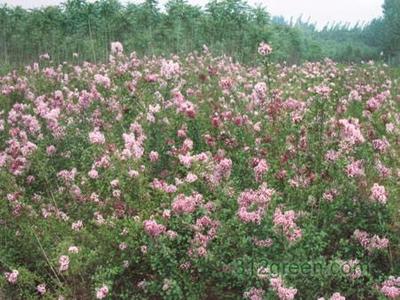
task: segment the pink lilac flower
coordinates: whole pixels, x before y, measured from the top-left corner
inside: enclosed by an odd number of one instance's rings
[[[125,242],[123,242],[119,244],[119,249],[123,251],[124,250],[128,247],[127,243]]]
[[[129,170],[128,173],[129,177],[134,178],[138,177],[139,176],[139,172],[135,170]]]
[[[165,181],[154,178],[152,184],[151,182],[151,187],[158,190],[163,191],[167,193],[174,193],[177,191],[177,187],[176,186],[171,184],[167,184]]]
[[[387,248],[389,244],[389,240],[386,238],[382,238],[377,235],[370,236],[367,231],[358,230],[358,229],[354,231],[353,235],[355,239],[359,242],[361,246],[368,250],[368,251],[379,250]]]
[[[88,176],[92,179],[97,179],[99,176],[98,171],[96,169],[92,169],[88,172]]]
[[[358,119],[352,118],[354,119],[343,119],[339,120],[339,124],[341,127],[341,135],[345,142],[349,143],[351,145],[355,145],[363,143],[365,139],[362,134]]]
[[[117,179],[115,179],[111,181],[110,184],[113,189],[115,189],[119,187],[119,180]]]
[[[256,238],[253,238],[253,242],[256,247],[264,248],[268,248],[272,246],[273,242],[273,240],[269,238],[261,240]]]
[[[179,75],[180,73],[181,72],[179,63],[171,60],[163,60],[162,62],[160,74],[167,79],[171,79]]]
[[[111,45],[111,53],[114,54],[119,54],[123,52],[123,45],[119,42],[112,42]]]
[[[47,53],[43,53],[45,54],[41,54],[39,57],[39,59],[48,60],[50,60],[50,55]]]
[[[367,102],[367,109],[372,112],[376,111],[377,110],[383,105],[386,100],[390,95],[390,91],[386,91],[382,93],[377,95],[374,97],[370,98]]]
[[[114,198],[120,198],[122,193],[121,190],[117,189],[116,189],[112,191],[112,194]]]
[[[238,216],[241,221],[245,223],[253,223],[260,224],[263,217],[268,204],[272,198],[275,191],[272,189],[267,188],[267,184],[263,183],[257,191],[251,190],[247,190],[241,193],[237,201],[239,205]]]
[[[4,131],[5,129],[5,121],[1,119],[0,120],[0,132]],[[1,118],[1,113],[0,116]]]
[[[223,179],[227,179],[230,177],[232,166],[232,162],[230,159],[224,158],[216,165],[211,176],[209,180],[212,186],[217,186]]]
[[[254,287],[247,291],[243,294],[244,299],[255,300],[262,300],[264,297],[265,292],[263,289],[259,288],[254,288]]]
[[[256,181],[259,182],[262,180],[262,177],[267,171],[268,173],[269,167],[265,159],[259,159],[258,161],[257,159],[256,165],[253,170],[254,170],[255,176]]]
[[[278,277],[274,278],[271,278],[270,281],[271,288],[276,292],[279,299],[282,300],[293,300],[295,296],[297,293],[297,289],[293,288],[289,288],[285,287],[282,278]]]
[[[258,53],[262,56],[266,56],[272,53],[272,47],[268,44],[264,42],[261,42],[259,45],[258,49]]]
[[[360,278],[362,276],[362,272],[360,267],[359,262],[357,259],[353,259],[355,260],[340,261],[341,266],[342,265],[341,269],[342,267],[343,272],[353,280]]]
[[[395,126],[393,123],[387,123],[385,126],[387,132],[389,133],[393,133],[396,127]]]
[[[185,154],[187,155],[179,155],[178,158],[181,164],[186,167],[189,168],[192,164],[194,160],[192,156],[189,154]]]
[[[165,291],[169,290],[171,287],[173,283],[174,282],[170,279],[165,278],[163,282],[162,290]]]
[[[380,185],[376,183],[375,182],[371,189],[371,199],[378,202],[382,204],[386,204],[387,200],[388,194],[385,189],[385,187]]]
[[[146,136],[144,135],[142,127],[137,123],[133,123],[130,127],[130,133],[124,133],[123,136],[125,147],[122,153],[126,158],[132,158],[137,159],[141,158],[144,152],[143,143],[146,138]]]
[[[60,171],[57,175],[57,177],[61,179],[64,183],[69,184],[74,182],[76,174],[77,174],[77,170],[78,169],[74,168],[73,169],[69,171],[70,170],[64,170]]]
[[[97,74],[94,77],[95,83],[102,86],[107,89],[111,88],[111,81],[109,77],[105,75]]]
[[[145,78],[146,81],[149,82],[157,82],[159,78],[159,75],[157,74],[147,74]]]
[[[187,261],[183,263],[178,267],[182,270],[189,270],[191,266],[191,263],[189,261]]]
[[[269,268],[267,267],[259,267],[257,270],[257,276],[259,279],[265,281],[263,280],[268,280],[271,276],[272,275]]]
[[[172,204],[172,211],[177,214],[184,214],[193,213],[198,205],[203,202],[203,198],[202,195],[195,192],[193,192],[191,196],[185,196],[184,194],[180,194],[176,196]]]
[[[323,199],[329,202],[331,202],[335,199],[338,194],[338,191],[335,189],[332,189],[325,191],[323,195]]]
[[[59,271],[61,272],[66,271],[68,270],[70,261],[68,256],[64,255],[62,255],[61,257],[60,255],[59,262]]]
[[[110,157],[107,155],[103,155],[102,157],[96,160],[92,167],[93,168],[106,168],[106,169],[110,167],[111,163],[110,161]]]
[[[186,177],[185,180],[187,183],[191,183],[195,182],[198,178],[197,175],[191,172],[189,172]]]
[[[168,219],[170,219],[171,215],[171,210],[167,209],[165,209],[162,214],[163,218]]]
[[[282,103],[282,105],[285,110],[292,111],[300,111],[304,109],[305,105],[305,103],[294,99],[290,98],[288,99]]]
[[[68,248],[68,252],[71,253],[75,254],[79,252],[79,248],[75,246],[71,246]]]
[[[46,284],[42,283],[42,284],[37,285],[36,289],[40,295],[44,295],[46,292]]]
[[[12,272],[5,272],[4,274],[7,281],[12,284],[15,284],[17,281],[19,273],[18,270],[12,270]]]
[[[35,177],[31,175],[30,174],[27,178],[27,183],[29,184],[33,184],[31,183],[35,182]]]
[[[328,299],[331,300],[345,300],[347,299],[338,292],[336,292]]]
[[[384,153],[390,146],[389,142],[385,139],[387,138],[382,138],[384,139],[376,139],[372,141],[373,148],[381,153]]]
[[[284,212],[279,208],[276,208],[274,215],[273,222],[275,227],[282,229],[283,232],[286,236],[289,241],[295,241],[300,238],[301,238],[302,234],[302,232],[295,222],[297,218],[297,217],[296,213],[292,210],[291,210]]]
[[[327,97],[329,96],[332,90],[330,87],[323,84],[322,85],[316,86],[315,89],[315,93],[319,94],[320,96]]]
[[[77,221],[73,223],[72,222],[71,228],[75,231],[80,231],[83,227],[83,221],[81,220],[79,220]]]
[[[363,166],[363,161],[361,160],[357,160],[347,165],[346,169],[346,173],[348,177],[360,177],[365,175],[364,169]]]
[[[193,227],[195,233],[194,237],[191,241],[191,246],[188,252],[190,256],[197,256],[203,257],[207,255],[207,248],[209,243],[215,238],[217,233],[217,229],[220,223],[214,220],[207,216],[204,216],[197,219],[195,224]]]
[[[158,152],[154,151],[151,151],[149,155],[149,158],[151,162],[154,162],[158,160],[159,159],[159,155]]]
[[[156,221],[152,220],[145,220],[143,224],[144,224],[144,229],[147,234],[153,237],[157,237],[164,233],[166,231],[166,227],[163,225],[157,223]]]
[[[69,190],[70,195],[76,200],[80,200],[79,201],[83,200],[83,197],[81,189],[76,185],[72,185]]]
[[[182,128],[177,131],[177,136],[181,138],[185,138],[187,135],[187,128]]]
[[[129,266],[130,265],[128,260],[124,260],[123,262],[123,266],[124,268],[128,268]]]
[[[390,299],[397,299],[400,295],[400,277],[395,278],[394,276],[390,276],[387,280],[383,282],[381,287],[380,290],[384,295]]]
[[[173,91],[173,103],[176,107],[177,112],[185,115],[190,118],[194,119],[197,113],[197,109],[195,105],[190,101],[186,100],[180,91]]]
[[[40,130],[40,125],[37,119],[34,117],[30,115],[23,115],[21,120],[26,129],[31,133],[38,133]]]
[[[107,297],[107,296],[109,292],[108,286],[104,285],[98,289],[96,293],[96,299],[102,299],[106,297]]]
[[[258,122],[254,124],[253,127],[254,131],[259,132],[261,131],[261,125],[262,127],[261,122]]]
[[[234,83],[232,79],[228,77],[224,78],[221,78],[219,82],[219,85],[222,90],[226,93],[228,93],[233,89],[234,85]]]
[[[95,219],[95,223],[98,225],[102,225],[105,224],[105,220],[102,214],[98,212],[95,212],[94,215]]]
[[[362,97],[357,90],[352,90],[349,95],[349,100],[352,101],[360,102],[362,99]]]
[[[95,130],[89,133],[89,137],[90,143],[95,144],[99,144],[97,145],[103,144],[105,143],[105,139],[104,135],[100,132],[98,128],[95,128]]]
[[[146,290],[148,283],[145,279],[141,281],[137,284],[137,286],[139,289]]]
[[[194,249],[195,250],[191,249],[189,251],[189,255],[197,255],[199,257],[205,257],[207,254],[207,249],[205,247],[201,246],[198,247]]]
[[[340,154],[340,152],[333,150],[328,150],[326,154],[325,153],[325,158],[327,161],[334,162],[339,158]]]
[[[258,82],[254,87],[254,91],[257,98],[258,99],[262,100],[263,99],[267,96],[267,86],[265,82]]]
[[[186,138],[183,143],[181,149],[182,152],[185,153],[186,153],[192,150],[193,148],[193,141],[191,139],[187,138]]]
[[[378,173],[381,178],[386,178],[392,175],[392,170],[384,165],[380,160],[377,160],[375,165],[375,169],[376,169]]]
[[[96,203],[100,202],[100,198],[99,195],[93,192],[92,194],[91,192],[89,199],[94,202]]]
[[[175,239],[178,235],[177,232],[176,232],[172,230],[168,230],[166,233],[166,236],[170,238],[171,240]]]

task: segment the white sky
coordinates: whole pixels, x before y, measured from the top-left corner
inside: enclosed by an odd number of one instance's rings
[[[310,17],[311,21],[316,23],[319,28],[323,27],[327,22],[331,23],[340,21],[346,23],[354,24],[358,22],[367,22],[376,17],[381,16],[382,12],[381,6],[384,0],[248,0],[249,3],[253,5],[259,4],[267,8],[268,12],[272,15],[281,15],[288,19],[292,17],[296,18],[302,14],[304,21]],[[30,8],[39,7],[45,5],[54,5],[63,2],[63,0],[0,0],[0,4],[19,5],[25,8]],[[192,4],[203,5],[207,3],[207,0],[187,0]],[[141,0],[122,0],[123,3],[132,2],[137,3]],[[165,4],[168,0],[159,0],[160,4]]]

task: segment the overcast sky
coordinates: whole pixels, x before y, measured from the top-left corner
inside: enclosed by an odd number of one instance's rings
[[[319,29],[328,22],[340,21],[346,23],[354,24],[358,22],[367,22],[381,15],[382,11],[381,7],[384,0],[249,0],[248,2],[253,5],[259,4],[265,7],[273,15],[281,15],[288,19],[292,17],[296,18],[302,14],[304,19],[312,18],[310,20],[316,23]],[[39,7],[45,5],[52,5],[61,3],[64,0],[0,0],[1,4],[19,5],[26,8]],[[187,0],[192,4],[203,5],[209,1],[206,0]],[[137,3],[141,0],[122,0],[123,3],[132,2]],[[167,0],[158,1],[162,4],[167,2]]]

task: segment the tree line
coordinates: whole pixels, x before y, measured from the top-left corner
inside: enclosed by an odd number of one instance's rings
[[[204,44],[216,55],[226,54],[244,63],[251,63],[256,57],[255,49],[260,41],[268,41],[274,49],[273,59],[277,61],[285,61],[290,64],[297,63],[307,60],[320,60],[326,57],[342,62],[358,62],[372,59],[395,63],[400,61],[400,0],[384,0],[383,17],[372,20],[369,24],[350,26],[343,24],[328,25],[318,31],[313,23],[301,19],[288,21],[281,17],[271,16],[264,7],[253,7],[242,0],[212,0],[204,7],[190,5],[186,0],[171,0],[161,9],[156,0],[146,0],[142,3],[122,5],[118,0],[100,0],[93,2],[82,0],[68,0],[60,5],[28,10],[20,7],[0,6],[0,63],[4,67],[21,65],[36,59],[41,53],[49,53],[54,61],[59,62],[75,59],[98,62],[106,60],[109,54],[109,46],[112,41],[121,41],[127,51],[135,51],[140,55],[157,55],[180,54],[201,50]],[[74,53],[79,53],[79,58],[74,57]]]

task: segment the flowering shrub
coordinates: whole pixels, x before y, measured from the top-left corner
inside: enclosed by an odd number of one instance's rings
[[[125,54],[121,43],[116,42],[111,45],[110,61],[104,64],[85,63],[78,65],[67,63],[57,66],[46,60],[0,77],[0,227],[2,242],[0,249],[1,291],[7,299],[187,299],[393,299],[400,295],[400,259],[399,236],[400,127],[399,85],[390,68],[372,63],[347,66],[339,65],[329,60],[297,66],[273,65],[267,61],[273,49],[266,43],[259,44],[260,64],[253,67],[238,64],[225,57],[214,57],[208,52],[186,56],[138,58],[135,53]],[[289,264],[310,262],[330,269],[306,269],[273,270],[274,263]]]

